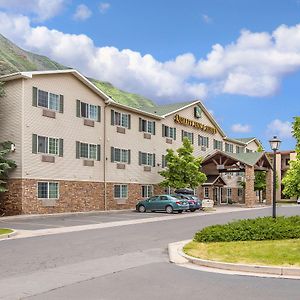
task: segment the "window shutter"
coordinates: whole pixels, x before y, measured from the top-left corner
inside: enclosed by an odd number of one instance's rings
[[[153,154],[153,167],[155,167],[156,163],[155,158],[155,154]]]
[[[162,124],[162,137],[165,137],[165,125]]]
[[[32,105],[36,107],[37,107],[37,95],[38,89],[35,87],[33,87],[32,90]]]
[[[206,137],[206,147],[209,148],[209,137]]]
[[[142,165],[142,152],[139,151],[139,165]]]
[[[174,131],[174,140],[176,140],[176,129],[175,127],[173,133]]]
[[[156,131],[155,128],[155,122],[153,120],[153,125],[152,129],[153,128],[152,133],[154,136]]]
[[[142,120],[143,119],[139,118],[139,130],[141,133],[142,129]]]
[[[131,129],[131,116],[132,115],[128,114],[128,129]]]
[[[99,143],[97,146],[97,161],[100,161],[101,157],[101,146]]]
[[[191,143],[194,144],[194,133],[192,133],[192,139]]]
[[[60,103],[58,104],[60,104],[59,108],[59,112],[62,113],[64,112],[64,96],[62,95],[60,95]]]
[[[198,146],[201,146],[201,137],[202,136],[198,135]]]
[[[111,147],[111,162],[114,162],[115,160],[115,154],[114,147]]]
[[[182,140],[183,142],[184,134],[184,130],[182,130]]]
[[[76,141],[76,159],[79,159],[80,157],[80,142]]]
[[[112,108],[111,110],[111,125],[115,125],[115,120],[114,115],[115,117],[115,112]]]
[[[101,108],[102,107],[98,106],[97,111],[97,121],[100,122],[101,122]]]
[[[128,150],[128,164],[132,163],[131,162],[131,150],[128,149],[127,152]]]
[[[162,155],[162,168],[165,168],[165,155]]]
[[[80,100],[76,100],[76,116],[79,117],[80,117]]]
[[[32,153],[36,154],[37,152],[37,136],[36,134],[32,134]]]
[[[62,157],[63,157],[63,139],[59,139],[59,156]]]

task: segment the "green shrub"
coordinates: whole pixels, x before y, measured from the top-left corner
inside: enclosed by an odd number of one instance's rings
[[[194,241],[199,242],[222,242],[260,240],[274,240],[291,239],[300,238],[300,216],[293,216],[291,217],[277,217],[275,220],[271,217],[267,217],[234,221],[223,225],[215,225],[207,227],[196,233],[194,237]]]

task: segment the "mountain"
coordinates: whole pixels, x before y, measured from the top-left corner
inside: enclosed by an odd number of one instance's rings
[[[32,71],[55,70],[69,69],[69,68],[52,60],[45,56],[39,55],[23,50],[2,35],[0,33],[0,76],[16,72],[25,71]],[[91,82],[117,102],[123,104],[136,108],[149,107],[153,107],[157,105],[151,100],[137,94],[126,92],[115,87],[110,83],[97,80],[92,78],[88,78]]]

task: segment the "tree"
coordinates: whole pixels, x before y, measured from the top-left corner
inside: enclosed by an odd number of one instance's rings
[[[8,190],[5,187],[6,181],[4,181],[8,178],[8,174],[10,170],[16,167],[16,165],[14,161],[9,159],[6,157],[10,151],[12,142],[3,142],[5,143],[0,143],[0,192],[4,192]]]
[[[167,169],[158,173],[165,179],[159,184],[164,187],[179,188],[191,188],[193,189],[204,183],[207,179],[206,175],[201,172],[202,157],[197,158],[193,156],[193,147],[191,143],[188,138],[184,138],[182,147],[178,148],[175,153],[175,151],[168,148],[166,157]]]
[[[282,184],[284,185],[283,194],[289,197],[295,197],[300,198],[300,117],[298,116],[294,118],[292,134],[296,140],[296,160],[292,161],[290,161],[290,167],[283,179]]]
[[[256,171],[255,174],[254,189],[255,191],[259,191],[259,202],[262,202],[262,190],[263,192],[266,188],[266,172],[264,171]],[[257,152],[263,152],[263,149],[261,145],[260,145],[257,150]]]

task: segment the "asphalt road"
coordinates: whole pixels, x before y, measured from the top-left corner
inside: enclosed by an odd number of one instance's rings
[[[165,220],[156,222],[99,229],[21,239],[8,240],[0,242],[0,299],[158,299],[233,299],[299,299],[299,280],[293,280],[218,274],[183,268],[168,262],[167,247],[168,243],[191,238],[196,231],[207,225],[226,222],[233,219],[244,218],[267,215],[271,215],[271,207],[260,210],[247,210],[240,212],[207,215],[195,214],[195,217]],[[279,208],[279,214],[291,215],[300,214],[300,207]],[[21,221],[31,223],[33,219]],[[48,217],[43,219],[52,222]]]

